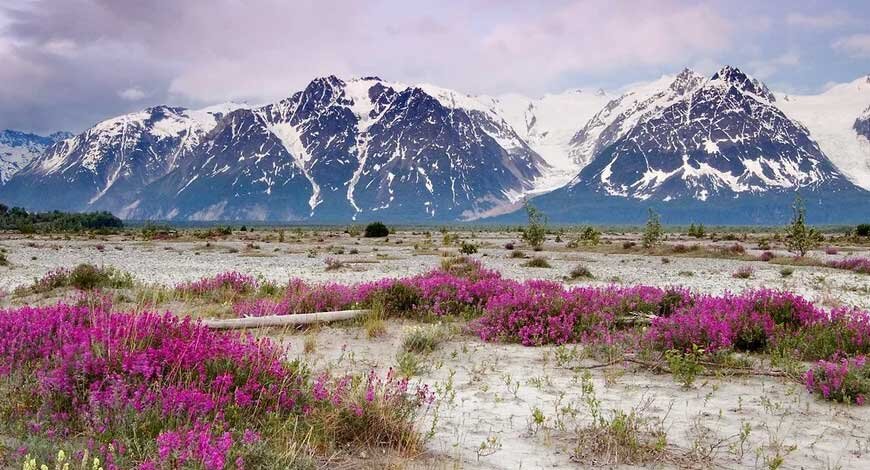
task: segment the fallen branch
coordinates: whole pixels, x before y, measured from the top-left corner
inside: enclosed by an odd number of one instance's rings
[[[203,320],[202,324],[211,329],[233,329],[256,328],[297,325],[303,325],[352,319],[362,315],[367,314],[371,310],[345,310],[341,311],[322,312],[301,314],[272,315],[257,317],[249,317],[229,319],[219,319]]]

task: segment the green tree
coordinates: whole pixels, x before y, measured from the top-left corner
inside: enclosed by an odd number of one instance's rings
[[[820,232],[814,228],[806,226],[806,209],[803,201],[801,197],[797,195],[793,204],[793,217],[791,222],[786,228],[786,234],[784,243],[789,251],[796,254],[801,257],[805,256],[807,252],[821,244],[823,237]]]
[[[657,246],[662,242],[664,235],[659,215],[654,210],[650,208],[648,218],[643,236],[643,244],[644,248],[651,248]]]
[[[522,231],[521,238],[531,247],[535,250],[540,250],[545,240],[546,234],[546,228],[547,220],[545,215],[527,201],[525,204],[528,220],[528,225]]]

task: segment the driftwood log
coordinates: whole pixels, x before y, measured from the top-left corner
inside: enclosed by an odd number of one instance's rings
[[[364,310],[351,310],[324,312],[301,314],[273,315],[257,317],[248,317],[229,319],[215,319],[205,320],[201,323],[211,329],[235,329],[256,328],[310,324],[324,322],[328,322],[352,319],[362,315],[366,314],[370,311],[366,309]]]

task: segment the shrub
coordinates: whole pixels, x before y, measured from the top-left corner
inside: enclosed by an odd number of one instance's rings
[[[580,234],[579,238],[581,242],[590,245],[598,245],[600,242],[601,232],[590,226],[587,226]]]
[[[574,279],[586,278],[590,279],[594,278],[590,270],[586,266],[580,265],[576,265],[570,272],[567,279],[576,280]]]
[[[521,237],[526,243],[536,251],[541,249],[546,237],[546,216],[528,202],[526,202],[525,207],[528,219],[528,225],[522,230]]]
[[[523,251],[514,249],[516,250],[512,250],[510,254],[510,258],[517,259],[522,259],[526,257],[525,253]]]
[[[429,353],[435,350],[438,346],[446,337],[445,332],[437,325],[430,325],[428,326],[416,326],[409,329],[402,342],[402,348],[404,351],[421,354]]]
[[[856,228],[855,232],[857,236],[864,237],[870,237],[870,224],[859,224]]]
[[[786,229],[785,246],[792,252],[801,257],[805,256],[807,252],[816,247],[822,242],[822,235],[815,229],[811,227],[807,227],[805,223],[806,211],[803,201],[800,196],[796,196],[793,206],[794,215],[790,224]]]
[[[731,274],[733,278],[747,279],[753,276],[754,268],[750,266],[746,265],[739,268]]]
[[[515,244],[512,242],[508,242],[504,245],[504,249],[509,250],[514,250],[515,248]]]
[[[633,248],[637,245],[636,242],[630,241],[626,241],[622,243],[622,248],[626,250],[629,250]]]
[[[0,266],[8,266],[11,264],[10,263],[7,257],[5,250],[1,251],[0,252]]]
[[[459,252],[464,255],[469,255],[477,253],[478,249],[476,245],[470,242],[463,241],[459,249]]]
[[[651,207],[648,211],[648,217],[643,236],[643,246],[648,249],[660,245],[663,239],[664,235],[659,216]]]
[[[101,288],[107,288],[118,289],[129,288],[133,286],[133,279],[130,274],[111,267],[98,267],[88,264],[80,264],[71,270],[62,268],[51,271],[46,274],[27,290],[34,292],[47,292],[57,288],[72,287],[83,290],[91,290]]]
[[[385,237],[389,236],[390,232],[386,225],[381,222],[372,222],[365,227],[364,233],[364,237],[369,238],[378,238]]]
[[[794,269],[790,267],[784,267],[779,271],[782,277],[789,277],[794,273]]]
[[[703,224],[699,224],[697,227],[695,224],[691,224],[688,230],[688,236],[699,238],[704,238],[706,234],[705,229]]]
[[[830,247],[826,247],[825,250],[824,250],[827,255],[837,255],[838,253],[838,249],[835,247],[834,247],[828,246]]]
[[[332,257],[328,257],[324,259],[325,267],[325,271],[332,271],[342,269],[345,265],[340,259]]]
[[[775,256],[771,251],[763,251],[759,256],[759,260],[765,262],[772,260]]]
[[[537,268],[551,268],[551,266],[547,259],[543,257],[534,257],[522,265],[526,267]]]

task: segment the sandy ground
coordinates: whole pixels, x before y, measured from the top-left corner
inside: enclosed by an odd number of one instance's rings
[[[143,242],[111,238],[104,240],[49,240],[44,238],[0,237],[0,247],[7,248],[11,267],[0,267],[0,290],[10,291],[17,286],[29,283],[56,267],[69,267],[85,262],[101,265],[110,265],[131,273],[138,280],[150,283],[172,284],[230,270],[234,270],[281,282],[294,277],[317,282],[353,283],[387,277],[401,277],[420,273],[436,267],[440,261],[441,235],[435,232],[431,249],[415,250],[414,245],[422,246],[424,239],[421,235],[401,234],[391,237],[389,241],[352,238],[343,233],[324,238],[322,242],[307,240],[300,242],[255,242],[258,249],[251,249],[246,241],[212,241],[208,247],[205,241],[190,242],[168,241]],[[636,254],[606,254],[566,249],[565,244],[547,243],[544,251],[536,253],[527,251],[527,255],[544,256],[552,265],[552,269],[523,267],[524,259],[511,259],[503,246],[508,241],[517,241],[517,235],[506,233],[482,233],[472,239],[482,247],[476,255],[487,267],[499,270],[504,276],[517,279],[540,278],[560,280],[579,263],[588,267],[596,278],[591,284],[619,283],[628,285],[639,284],[662,286],[680,285],[702,292],[717,293],[763,287],[787,289],[828,305],[842,304],[870,308],[870,276],[822,267],[793,267],[795,273],[786,279],[779,273],[783,266],[764,262],[669,256],[666,264],[661,257]],[[823,260],[847,256],[870,256],[870,249],[834,255],[816,252],[810,254]],[[733,271],[747,264],[756,270],[750,279],[732,278]],[[335,271],[325,271],[325,258],[341,259],[348,267]],[[722,247],[735,242],[721,242]],[[456,252],[455,246],[444,250]],[[344,254],[330,253],[342,250]],[[750,249],[749,253],[761,253]]]
[[[702,377],[688,390],[668,376],[616,366],[591,371],[596,394],[605,413],[642,407],[646,418],[663,420],[671,453],[687,459],[681,463],[663,462],[648,465],[657,468],[770,468],[777,456],[783,457],[782,468],[862,469],[870,467],[870,407],[848,407],[814,399],[800,384],[769,377]],[[412,383],[425,383],[439,390],[439,406],[429,409],[420,426],[422,431],[434,430],[427,445],[430,454],[421,458],[420,467],[429,467],[427,458],[451,462],[450,466],[466,468],[519,469],[585,467],[605,464],[592,455],[575,455],[577,428],[589,424],[590,416],[581,395],[582,372],[571,370],[571,365],[593,364],[585,361],[559,364],[553,347],[530,348],[517,345],[488,344],[466,335],[456,335],[424,359],[425,371]],[[313,353],[303,354],[303,336],[284,337],[292,356],[335,370],[381,370],[395,365],[403,335],[410,324],[391,323],[385,336],[372,340],[359,328],[323,328],[313,333],[317,343]],[[543,426],[535,426],[531,415],[536,407],[546,416]],[[694,451],[709,457],[694,463],[684,456]],[[740,433],[746,424],[750,432],[741,446]],[[482,442],[496,443],[481,452]]]

